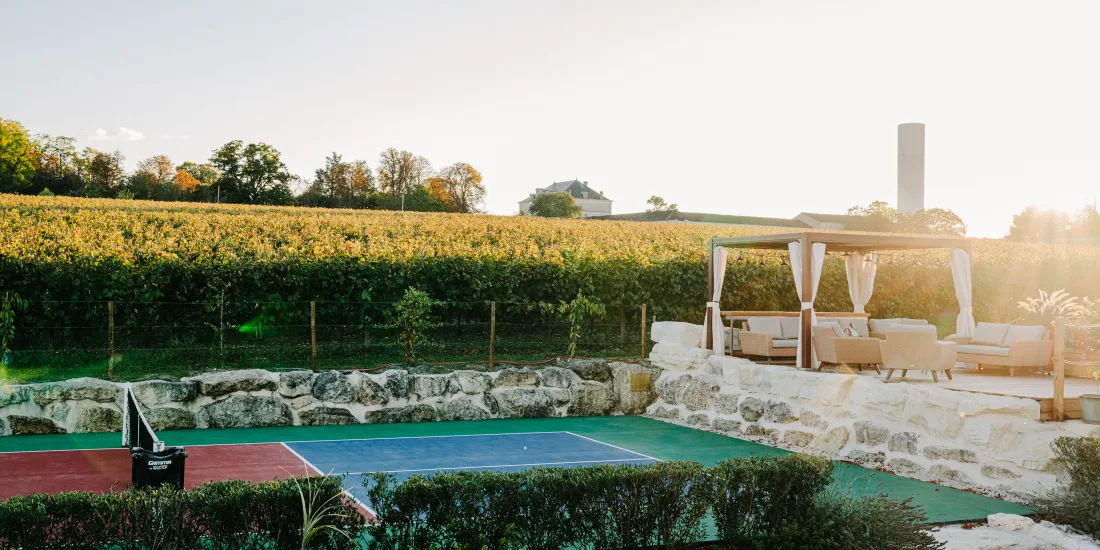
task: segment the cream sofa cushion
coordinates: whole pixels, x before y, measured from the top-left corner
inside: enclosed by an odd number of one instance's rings
[[[754,317],[746,321],[750,332],[770,334],[774,340],[783,338],[781,322],[779,317]]]
[[[775,340],[773,339],[772,343],[772,347],[777,349],[786,348],[796,348],[798,343],[797,339],[783,339]]]
[[[870,319],[869,324],[871,332],[882,333],[886,332],[891,325],[896,324],[901,320],[895,318],[890,319]]]
[[[839,323],[835,321],[820,321],[817,326],[825,328],[829,328],[833,330],[834,334],[839,337],[844,335],[843,329]]]
[[[838,323],[841,325],[842,329],[851,329],[855,332],[851,336],[869,337],[870,333],[869,325],[866,319],[857,318],[853,319],[838,319]]]
[[[963,354],[985,355],[994,356],[1008,357],[1009,353],[1009,349],[1006,347],[986,345],[964,344],[960,344],[957,349],[958,353]]]
[[[978,345],[1001,346],[1009,329],[1009,325],[1005,324],[978,322],[976,326],[970,342]]]
[[[801,322],[801,317],[780,317],[782,337],[788,339],[798,337],[799,330]]]
[[[1001,345],[1006,348],[1016,342],[1027,341],[1042,341],[1046,332],[1046,327],[1039,325],[1015,325],[1009,327],[1002,344]]]
[[[927,324],[922,325],[912,324],[895,323],[888,328],[886,332],[905,332],[928,333],[935,335],[937,334],[936,326]]]

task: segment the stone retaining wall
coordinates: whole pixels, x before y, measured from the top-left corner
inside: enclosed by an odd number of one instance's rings
[[[219,371],[177,381],[150,380],[131,384],[154,430],[205,428],[380,423],[625,414],[641,415],[656,398],[654,386],[661,370],[650,366],[601,361],[561,359],[553,366],[537,369],[511,368],[493,372],[461,370],[446,374],[411,374],[404,370],[390,370],[380,374],[296,371],[278,373],[261,370]],[[92,378],[80,378],[61,382],[0,387],[0,435],[105,432],[119,431],[122,421],[121,405],[123,385]],[[652,376],[649,391],[631,392],[629,375],[642,372]]]
[[[1036,401],[949,390],[931,384],[885,383],[877,377],[814,372],[783,366],[760,365],[745,359],[711,356],[702,369],[687,371],[665,371],[657,385],[658,400],[647,409],[647,416],[674,421],[735,436],[761,440],[765,443],[850,461],[907,475],[1024,494],[1056,485],[1058,477],[1051,464],[1051,442],[1059,436],[1100,436],[1100,429],[1079,422],[1039,423],[1039,408]]]

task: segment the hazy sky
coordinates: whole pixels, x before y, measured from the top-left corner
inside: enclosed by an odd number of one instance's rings
[[[207,159],[212,149],[230,140],[263,141],[278,147],[291,171],[309,177],[331,151],[376,165],[379,152],[392,145],[428,157],[437,168],[462,160],[484,172],[490,212],[509,215],[533,188],[578,177],[614,199],[614,213],[639,212],[654,193],[688,211],[790,217],[801,211],[841,213],[854,204],[896,199],[896,124],[923,121],[927,126],[926,206],[951,208],[968,223],[973,236],[1002,236],[1015,213],[1029,204],[1075,210],[1100,196],[1100,2],[1043,1],[615,1],[170,2],[0,2],[0,116],[20,121],[34,132],[70,135],[100,149],[121,149],[131,166],[139,159],[163,152],[176,161]]]

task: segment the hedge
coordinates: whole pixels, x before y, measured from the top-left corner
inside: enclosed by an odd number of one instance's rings
[[[709,238],[791,230],[780,228],[580,220],[219,205],[0,195],[0,292],[13,291],[32,304],[18,320],[22,327],[80,327],[104,320],[104,301],[124,302],[195,303],[199,307],[171,309],[150,303],[115,314],[120,325],[209,325],[218,321],[220,299],[229,304],[225,317],[252,319],[257,303],[321,300],[318,315],[345,315],[348,323],[371,313],[370,308],[385,310],[411,286],[428,292],[434,299],[456,304],[449,314],[465,318],[488,318],[485,302],[532,304],[572,299],[579,290],[605,304],[648,304],[651,319],[701,321],[706,292],[706,243]],[[1042,289],[1067,289],[1072,295],[1100,296],[1100,278],[1079,276],[1100,269],[1100,248],[1012,244],[997,240],[975,240],[973,274],[976,319],[1009,321],[1020,315],[1015,302]],[[947,250],[883,254],[869,313],[878,317],[906,316],[929,319],[948,328],[957,313]],[[797,311],[798,303],[785,254],[733,254],[728,266],[723,306],[732,309]],[[842,257],[828,257],[816,304],[820,310],[850,311]],[[308,324],[308,306],[268,308],[263,313],[284,317],[285,324]],[[347,306],[348,302],[373,302],[370,306]]]
[[[648,548],[695,548],[708,539],[704,527],[708,513],[713,519],[721,548],[857,548],[910,549],[939,548],[920,508],[882,496],[854,498],[829,492],[832,463],[822,458],[791,454],[726,461],[708,469],[691,462],[664,462],[651,465],[602,465],[565,469],[538,468],[516,473],[462,471],[413,476],[398,484],[393,474],[373,473],[365,482],[378,521],[367,526],[370,548],[378,550],[480,549],[525,550]]]
[[[1100,539],[1100,489],[1100,438],[1092,437],[1062,437],[1055,440],[1052,445],[1055,455],[1054,464],[1068,476],[1069,482],[1063,486],[1052,489],[1048,493],[1034,496],[1032,505],[1039,514],[1056,523],[1069,525],[1094,538]]]
[[[124,550],[183,549],[217,550],[256,549],[301,549],[304,506],[295,480],[282,480],[273,482],[255,483],[233,481],[204,484],[187,491],[178,491],[168,488],[101,493],[81,492],[16,496],[0,503],[0,548],[44,549],[75,548]],[[336,477],[315,477],[296,480],[304,488],[309,487],[321,502],[335,495],[338,503],[332,512],[343,517],[329,516],[324,522],[357,536],[365,519],[353,505],[343,501],[341,479]],[[359,548],[359,544],[331,529],[324,529],[313,540],[309,548],[337,550]]]

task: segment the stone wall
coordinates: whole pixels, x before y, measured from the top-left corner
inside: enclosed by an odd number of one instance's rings
[[[1041,423],[1036,401],[949,390],[931,384],[885,383],[877,377],[814,372],[783,366],[761,365],[739,358],[711,356],[702,369],[687,371],[665,371],[657,385],[658,400],[647,409],[647,415],[800,451],[813,453],[911,476],[1022,494],[1054,486],[1059,479],[1051,464],[1050,443],[1059,436],[1100,436],[1100,429],[1079,422]]]
[[[641,415],[656,398],[654,385],[661,371],[650,366],[590,360],[561,359],[553,366],[538,369],[510,368],[494,372],[461,370],[446,374],[411,374],[404,370],[390,370],[379,374],[295,371],[277,373],[261,370],[219,371],[177,381],[152,380],[132,383],[133,390],[154,430],[205,428],[407,422],[627,414]],[[61,382],[0,387],[0,435],[29,434],[111,432],[120,430],[123,385],[92,378],[81,378]],[[630,374],[643,372],[652,376],[649,391],[631,392]]]

